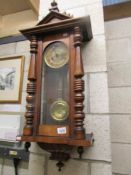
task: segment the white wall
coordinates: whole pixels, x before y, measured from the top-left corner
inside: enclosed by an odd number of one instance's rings
[[[108,71],[109,89],[110,107],[111,119],[111,133],[112,149],[113,173],[115,174],[130,175],[131,173],[131,168],[130,164],[131,160],[131,17],[127,18],[111,21],[105,23],[106,36],[107,50]]]

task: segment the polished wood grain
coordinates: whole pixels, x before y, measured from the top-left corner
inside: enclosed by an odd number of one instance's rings
[[[52,136],[57,137],[69,137],[69,126],[61,125],[49,125],[45,124],[47,125],[40,125],[39,128],[39,133],[38,134],[42,136],[42,135],[45,136],[49,136],[50,138],[50,136],[54,137]],[[60,129],[63,128],[66,130],[66,131],[67,132],[62,134],[58,133],[58,129]]]
[[[61,144],[65,145],[64,144],[72,146],[77,146],[75,147],[81,146],[85,147],[92,146],[93,144],[93,135],[91,134],[87,134],[86,137],[86,139],[82,139],[80,140],[72,138],[64,137],[54,137],[38,136],[34,137],[26,136],[22,136],[21,141],[27,141],[28,139],[28,142],[39,142],[43,143],[56,144]]]

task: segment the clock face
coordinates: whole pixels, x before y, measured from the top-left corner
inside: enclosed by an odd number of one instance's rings
[[[44,55],[45,62],[49,67],[54,68],[59,68],[63,66],[68,62],[69,58],[69,52],[67,47],[63,42],[57,41],[55,42],[54,42],[48,45],[45,50]]]

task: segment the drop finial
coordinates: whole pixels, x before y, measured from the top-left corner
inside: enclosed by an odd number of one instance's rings
[[[51,8],[48,10],[53,11],[59,12],[58,5],[57,7],[57,2],[54,0],[53,1],[52,3],[51,1]]]

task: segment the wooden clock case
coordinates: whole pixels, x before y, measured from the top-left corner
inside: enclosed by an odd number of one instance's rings
[[[28,148],[28,142],[36,142],[45,150],[51,153],[51,159],[58,160],[57,166],[58,166],[60,170],[63,165],[63,161],[67,161],[70,157],[71,151],[73,147],[77,147],[80,157],[83,152],[83,147],[88,147],[92,145],[92,134],[85,134],[84,123],[84,119],[85,115],[83,111],[84,105],[83,106],[84,96],[84,81],[83,79],[84,73],[81,52],[81,48],[82,42],[89,42],[92,38],[92,34],[90,20],[89,16],[79,18],[75,18],[65,13],[60,13],[56,3],[54,0],[51,4],[51,8],[49,14],[40,21],[35,27],[23,30],[21,30],[22,34],[30,41],[30,48],[31,58],[28,77],[27,92],[27,96],[26,101],[27,101],[25,117],[26,121],[23,131],[23,135],[21,137],[21,141],[25,141]],[[69,53],[70,57],[69,62],[69,105],[70,109],[69,116],[69,122],[65,125],[53,125],[41,124],[40,120],[41,116],[41,103],[42,81],[42,75],[43,53],[43,44],[48,41],[49,42],[58,41],[62,41],[67,42],[69,49]],[[66,127],[66,134],[57,134],[57,127]]]

